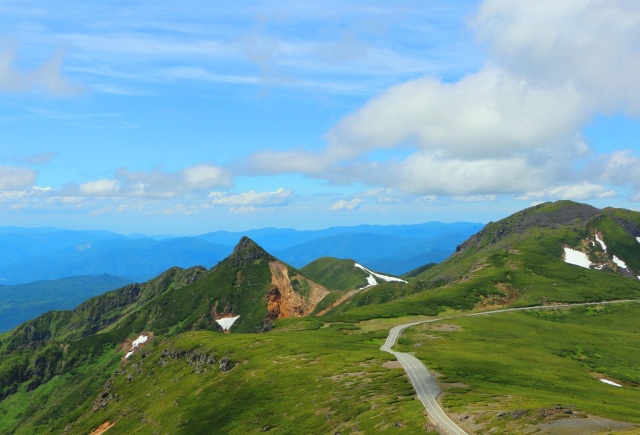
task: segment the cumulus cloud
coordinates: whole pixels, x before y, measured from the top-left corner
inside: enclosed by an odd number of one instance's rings
[[[64,97],[75,96],[81,92],[81,88],[70,80],[62,76],[62,64],[64,56],[63,50],[59,49],[55,51],[50,58],[44,62],[36,69],[29,71],[22,71],[16,68],[15,64],[16,50],[14,46],[0,51],[0,90],[6,92],[20,92],[41,91],[53,96]]]
[[[344,200],[340,200],[333,204],[330,208],[331,211],[352,210],[356,210],[364,200],[361,198],[355,198],[348,201]]]
[[[616,191],[609,189],[604,186],[587,182],[583,182],[575,185],[563,185],[550,187],[541,191],[528,193],[519,197],[519,199],[528,200],[539,198],[556,199],[562,199],[583,200],[595,198],[610,198],[617,195]]]
[[[30,188],[35,183],[37,176],[37,172],[33,170],[6,166],[0,166],[0,192],[5,191],[21,191]]]
[[[200,164],[184,169],[181,174],[188,186],[201,189],[208,189],[220,186],[231,186],[231,177],[229,172],[224,168],[208,164]]]
[[[212,206],[206,197],[212,188],[226,188],[234,184],[230,170],[209,164],[198,164],[173,173],[157,168],[151,171],[130,171],[124,168],[117,171],[113,178],[103,178],[80,183],[70,183],[58,188],[34,186],[37,174],[34,170],[0,166],[0,210],[15,210],[28,208],[32,210],[76,209],[86,211],[94,215],[132,211],[160,214],[174,213],[191,214],[197,213]],[[287,193],[279,190],[274,197],[281,195],[283,200]]]
[[[118,185],[118,189],[112,188],[110,192],[124,197],[165,198],[171,198],[181,194],[193,192],[203,192],[215,187],[230,187],[233,183],[233,177],[228,169],[208,164],[200,164],[189,167],[177,172],[167,172],[159,168],[149,171],[130,171],[124,168],[120,169],[116,174],[111,185],[106,187],[113,187]]]
[[[584,100],[570,85],[552,89],[536,87],[503,69],[490,66],[475,74],[468,76],[455,83],[443,83],[431,78],[418,79],[393,87],[341,121],[328,134],[329,152],[339,158],[355,156],[373,149],[385,149],[408,143],[424,151],[442,151],[454,157],[481,158],[514,154],[555,145],[557,141],[575,135],[575,128],[588,118],[584,110]]]
[[[640,63],[637,42],[640,38],[640,5],[626,0],[584,0],[520,2],[505,0],[484,0],[472,22],[472,28],[491,56],[481,69],[454,82],[446,82],[434,77],[424,77],[393,86],[344,118],[327,132],[325,149],[315,152],[300,150],[256,153],[248,159],[249,173],[275,173],[296,172],[338,183],[357,183],[394,188],[414,195],[444,195],[465,196],[507,194],[526,197],[535,195],[584,199],[615,195],[613,188],[631,184],[637,192],[640,187],[637,168],[628,156],[595,156],[606,175],[578,169],[592,163],[588,148],[580,138],[580,131],[597,113],[635,115],[640,114],[640,83],[637,79]],[[381,151],[396,158],[375,158]]]
[[[79,188],[82,193],[89,196],[109,196],[118,191],[118,183],[114,180],[108,180],[98,180],[85,183],[80,185]]]
[[[623,186],[628,186],[633,189],[632,200],[638,200],[640,196],[640,157],[632,155],[630,151],[618,151],[608,155],[600,156],[599,159],[588,166],[587,171],[592,174],[596,174],[600,182]]]
[[[223,187],[230,187],[233,183],[233,178],[231,173],[228,169],[208,164],[198,164],[176,172],[168,172],[158,168],[148,171],[130,171],[125,168],[119,169],[111,179],[92,180],[81,184],[70,184],[63,186],[60,190],[60,194],[68,197],[131,198],[157,200],[175,198],[181,195],[204,194],[212,188]]]
[[[288,189],[280,188],[275,191],[269,192],[257,192],[253,190],[244,193],[236,194],[231,194],[224,192],[211,192],[209,195],[212,204],[225,206],[229,207],[229,211],[233,213],[247,213],[267,210],[271,210],[277,207],[287,204],[295,195],[293,191]]]
[[[640,6],[637,2],[626,0],[568,0],[561,2],[550,0],[541,0],[534,2],[514,2],[507,0],[484,0],[473,23],[476,33],[491,52],[493,60],[529,82],[553,87],[560,83],[571,83],[591,102],[592,109],[633,114],[640,113],[640,88],[637,84],[637,73],[640,69],[640,53],[636,44],[640,37]]]

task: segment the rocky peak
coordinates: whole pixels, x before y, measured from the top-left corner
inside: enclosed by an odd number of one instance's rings
[[[245,266],[250,264],[257,260],[273,261],[275,258],[269,254],[262,248],[247,236],[243,236],[238,243],[229,257],[229,262],[235,266]]]
[[[495,244],[512,234],[525,234],[533,228],[555,228],[568,225],[585,226],[588,221],[601,214],[601,210],[589,205],[566,200],[544,203],[523,210],[497,222],[488,223],[485,228],[456,248],[456,252],[460,253],[472,248],[478,248],[486,243]]]

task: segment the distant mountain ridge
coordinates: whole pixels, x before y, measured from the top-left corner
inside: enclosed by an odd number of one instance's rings
[[[267,228],[242,232],[220,231],[193,237],[161,237],[156,239],[139,235],[126,236],[106,231],[75,231],[50,228],[35,228],[0,227],[0,284],[20,284],[38,280],[50,280],[73,276],[106,274],[125,277],[132,281],[145,281],[174,266],[189,267],[198,265],[209,268],[227,256],[241,237],[246,235],[282,260],[296,267],[301,267],[323,256],[350,258],[386,273],[401,274],[428,263],[440,261],[447,257],[457,245],[482,228],[484,224],[428,222],[424,224],[388,226],[365,225],[352,227],[334,227],[321,230],[302,230]]]
[[[96,276],[80,276],[63,278],[49,281],[37,281],[29,283],[9,286],[0,284],[0,332],[6,331],[30,319],[49,311],[58,310],[67,310],[72,309],[89,298],[130,284],[130,280],[104,274]]]

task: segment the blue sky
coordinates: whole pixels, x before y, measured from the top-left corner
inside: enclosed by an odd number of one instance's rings
[[[220,229],[239,230],[271,226],[311,229],[336,225],[417,223],[434,220],[487,222],[540,202],[566,199],[638,210],[640,204],[640,3],[626,0],[451,1],[260,1],[224,2],[112,1],[75,4],[53,0],[5,0],[0,5],[0,225],[104,229],[122,232],[197,234]]]

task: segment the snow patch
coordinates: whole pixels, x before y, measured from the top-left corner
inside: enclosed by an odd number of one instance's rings
[[[367,288],[373,286],[377,284],[376,277],[385,281],[390,282],[397,282],[408,283],[404,280],[396,277],[393,277],[376,273],[357,263],[355,263],[354,266],[361,269],[370,275],[367,278],[367,286],[360,288],[362,289]]]
[[[134,349],[138,347],[140,344],[144,343],[148,340],[148,336],[144,335],[140,335],[137,339],[132,342],[132,345]]]
[[[591,263],[588,257],[585,253],[566,247],[564,247],[565,257],[564,259],[566,263],[575,265],[586,268],[590,268]]]
[[[132,355],[133,355],[135,351],[139,346],[147,341],[149,337],[145,335],[140,335],[137,339],[132,342],[132,349],[125,355],[125,359],[127,359]]]
[[[377,281],[373,275],[369,274],[366,279],[367,279],[367,286],[366,286],[362,288],[366,288],[377,285]]]
[[[636,239],[640,244],[640,237],[636,237]]]
[[[622,268],[627,269],[627,266],[625,262],[614,255],[613,258],[613,262],[618,266]]]
[[[603,241],[599,238],[598,234],[596,232],[595,236],[596,240],[601,246],[604,251],[607,252],[607,248]]]
[[[216,321],[223,329],[224,330],[229,330],[231,327],[240,316],[238,315],[239,316],[216,319]]]
[[[607,379],[600,379],[601,382],[614,386],[618,387],[622,387],[623,386],[615,382],[611,381]]]

